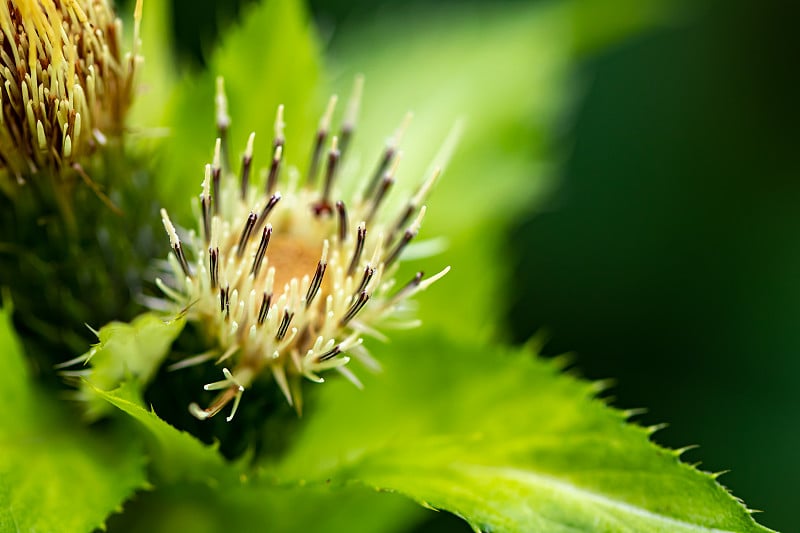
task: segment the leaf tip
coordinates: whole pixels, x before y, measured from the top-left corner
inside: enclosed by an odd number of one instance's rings
[[[648,412],[648,408],[633,408],[627,409],[622,411],[622,414],[627,421],[631,421],[634,417],[642,415]]]
[[[649,436],[651,436],[657,432],[668,427],[670,425],[667,423],[659,423],[661,424],[656,424],[646,427],[645,430]]]
[[[590,382],[589,385],[592,394],[596,395],[608,390],[612,388],[616,383],[615,379],[610,378],[606,379],[603,379]]]
[[[727,470],[717,471],[719,472],[710,473],[710,477],[715,480],[728,473],[732,470],[728,469],[725,469]]]
[[[687,452],[695,449],[699,448],[699,445],[695,444],[691,445],[689,445],[679,448],[672,450],[673,455],[677,458],[681,458],[682,455]]]

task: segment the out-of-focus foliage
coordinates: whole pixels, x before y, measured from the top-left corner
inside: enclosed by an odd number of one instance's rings
[[[128,123],[132,133],[136,136],[138,142],[144,141],[151,137],[161,137],[169,132],[158,132],[157,128],[162,127],[172,91],[176,81],[174,41],[171,29],[172,15],[169,1],[144,1],[143,6],[141,33],[141,54],[144,60],[137,74],[138,91],[130,113]],[[127,30],[132,26],[132,21],[124,26]]]
[[[415,521],[420,511],[398,496],[381,495],[359,486],[328,488],[323,485],[311,487],[299,482],[282,484],[269,483],[253,480],[248,465],[249,454],[233,464],[227,464],[214,446],[205,445],[189,434],[178,430],[161,420],[156,413],[141,407],[137,382],[130,381],[115,391],[105,392],[97,389],[98,398],[128,414],[135,422],[147,444],[156,491],[149,494],[137,496],[129,513],[111,523],[116,531],[136,531],[143,527],[155,532],[189,528],[193,531],[218,531],[224,528],[252,528],[254,524],[268,524],[271,531],[390,531]],[[303,512],[313,506],[315,513]]]
[[[257,132],[254,153],[254,167],[259,168],[267,167],[272,157],[273,126],[278,105],[285,105],[286,163],[298,165],[306,161],[311,146],[313,131],[318,118],[319,50],[313,28],[303,8],[297,1],[283,2],[266,2],[245,12],[239,26],[229,30],[211,57],[208,70],[188,75],[175,86],[168,110],[169,137],[163,148],[162,179],[158,181],[161,197],[170,212],[179,217],[188,211],[187,195],[199,194],[205,164],[211,161],[217,131],[215,119],[215,77],[224,76],[228,103],[228,112],[232,120],[229,138],[231,159],[237,167],[251,130]]]
[[[384,532],[389,533],[406,531],[418,521],[423,509],[403,496],[389,493],[378,493],[360,486],[330,488],[314,486],[266,487],[247,484],[235,486],[211,486],[196,484],[168,485],[156,491],[136,495],[126,509],[126,514],[112,517],[109,523],[109,531],[137,533],[144,530],[154,533],[169,533],[187,530],[197,533],[214,533],[233,530],[246,531],[263,529],[278,533],[292,532],[339,533],[343,531],[358,533]]]
[[[24,355],[11,323],[10,307],[8,302],[0,312],[0,416],[3,425],[0,434],[0,531],[87,531],[103,526],[109,514],[121,508],[122,503],[136,491],[146,486],[145,461],[139,440],[128,437],[121,424],[93,429],[83,427],[69,406],[36,387],[30,378]]]
[[[559,134],[567,111],[574,98],[571,69],[580,57],[664,19],[664,2],[614,2],[559,2],[536,5],[468,5],[457,9],[427,6],[424,18],[398,11],[362,27],[344,27],[335,32],[331,51],[334,91],[345,95],[353,76],[361,71],[366,77],[363,111],[354,154],[375,154],[408,109],[416,115],[404,142],[399,187],[413,188],[439,158],[435,158],[454,123],[464,122],[454,155],[433,195],[422,237],[444,236],[448,245],[442,257],[455,266],[442,285],[422,297],[421,313],[427,325],[480,339],[490,339],[504,317],[490,310],[503,307],[509,281],[503,254],[507,232],[517,214],[537,203],[551,186],[554,141]],[[376,162],[359,158],[356,172],[369,172]],[[389,116],[374,110],[393,109]],[[440,312],[444,309],[458,309],[458,313]],[[604,17],[593,16],[602,8]]]

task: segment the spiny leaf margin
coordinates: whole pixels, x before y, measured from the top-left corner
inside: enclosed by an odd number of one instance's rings
[[[172,531],[177,527],[201,531],[218,531],[221,527],[247,529],[258,523],[270,524],[270,530],[286,532],[303,531],[341,531],[345,528],[355,531],[393,531],[399,525],[419,522],[421,513],[400,496],[377,494],[358,484],[349,487],[307,486],[303,484],[278,485],[251,478],[247,456],[236,462],[225,462],[215,446],[206,445],[188,433],[179,430],[159,418],[155,411],[146,409],[139,404],[140,393],[135,382],[127,382],[114,391],[94,390],[98,397],[130,416],[133,423],[147,438],[154,491],[139,495],[132,505],[133,512],[138,513],[145,509],[146,517],[131,516],[130,510],[115,523],[125,530],[138,530],[145,526],[152,532]],[[317,513],[298,516],[285,510],[312,506]]]
[[[626,413],[610,408],[596,396],[598,386],[564,374],[558,364],[536,356],[530,349],[519,350],[497,347],[465,346],[438,336],[414,335],[382,351],[385,373],[365,378],[365,391],[352,390],[345,382],[328,383],[320,389],[305,426],[284,458],[265,461],[261,475],[272,482],[363,483],[379,490],[398,491],[430,507],[448,510],[466,519],[476,530],[499,531],[618,530],[653,531],[769,531],[755,523],[747,509],[718,484],[714,477],[679,461],[680,451],[665,450],[648,439],[653,430],[628,423]]]
[[[7,302],[5,308],[0,311],[0,395],[0,531],[81,532],[103,527],[108,514],[120,510],[122,503],[137,490],[147,487],[145,458],[140,440],[131,438],[118,423],[99,428],[85,428],[68,406],[36,388],[29,374],[23,352],[12,325],[10,307]]]
[[[113,391],[105,391],[87,382],[97,397],[130,416],[136,423],[136,427],[150,438],[149,456],[158,480],[164,483],[174,483],[180,481],[207,483],[214,485],[223,482],[231,483],[238,477],[239,469],[234,465],[228,465],[218,451],[216,445],[206,445],[189,433],[179,430],[160,418],[153,409],[148,410],[140,404],[141,393],[137,382],[129,380]]]
[[[91,367],[89,372],[79,369],[75,371],[67,370],[66,375],[79,375],[88,374],[87,379],[80,382],[78,397],[85,402],[85,415],[91,421],[108,414],[110,410],[108,403],[94,394],[96,390],[111,390],[126,382],[135,380],[139,385],[148,383],[169,353],[172,344],[184,328],[186,321],[183,315],[165,317],[156,313],[148,312],[138,316],[129,323],[115,321],[104,326],[97,332],[98,342],[85,354],[74,361],[75,365],[82,363]]]

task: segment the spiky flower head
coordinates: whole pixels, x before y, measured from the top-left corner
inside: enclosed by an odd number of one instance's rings
[[[301,378],[322,383],[321,373],[334,369],[360,387],[358,379],[346,366],[352,355],[371,365],[375,363],[361,344],[363,335],[381,336],[376,329],[382,325],[409,326],[415,324],[408,315],[407,300],[445,275],[449,267],[426,279],[421,271],[408,282],[398,284],[394,278],[401,256],[420,228],[426,209],[424,203],[439,174],[438,169],[425,179],[397,213],[387,213],[383,206],[396,178],[403,125],[388,142],[375,171],[361,185],[357,195],[346,202],[337,198],[340,165],[354,128],[362,84],[358,79],[339,135],[328,140],[336,98],[332,98],[320,122],[306,175],[302,179],[294,169],[283,172],[283,107],[279,107],[275,126],[274,151],[263,189],[250,186],[254,134],[250,135],[238,178],[229,170],[226,142],[229,120],[220,80],[217,100],[219,133],[213,163],[206,166],[197,213],[197,229],[181,237],[164,209],[161,216],[171,244],[171,277],[157,283],[178,307],[210,334],[219,349],[175,364],[177,368],[215,359],[222,365],[223,380],[205,385],[205,389],[220,391],[207,409],[192,403],[190,412],[201,420],[213,416],[232,401],[231,420],[243,393],[263,372],[272,375],[290,404],[301,410]],[[289,180],[279,178],[282,172],[291,175]]]
[[[0,183],[7,187],[11,181],[23,182],[26,177],[45,169],[60,173],[82,159],[110,136],[119,135],[131,100],[133,76],[137,59],[135,51],[125,54],[121,44],[122,26],[107,0],[0,0],[0,107],[0,167],[3,173]],[[138,38],[138,26],[141,15],[141,0],[138,1],[135,14],[134,49]]]

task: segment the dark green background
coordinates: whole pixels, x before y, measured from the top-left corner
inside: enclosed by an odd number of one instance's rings
[[[782,531],[797,530],[795,480],[800,476],[797,374],[800,370],[800,161],[798,153],[798,9],[795,2],[738,1],[692,4],[692,11],[670,27],[640,36],[581,65],[578,77],[585,90],[568,134],[557,144],[564,161],[557,190],[544,206],[520,221],[508,248],[516,269],[509,319],[513,338],[521,343],[541,327],[551,332],[547,353],[575,352],[576,367],[588,378],[616,377],[615,404],[621,407],[648,407],[642,423],[671,423],[655,439],[668,446],[702,445],[684,457],[711,471],[733,469],[721,480],[752,507],[766,511],[758,520]],[[182,59],[199,64],[221,27],[235,18],[243,1],[173,0],[178,13],[175,29]],[[324,36],[334,39],[340,24],[368,23],[386,2],[314,2],[311,7]],[[408,8],[424,11],[424,2]]]
[[[589,378],[614,377],[619,381],[613,392],[618,406],[650,408],[645,423],[670,422],[670,428],[656,435],[656,440],[670,446],[702,445],[684,457],[711,471],[732,470],[720,480],[753,508],[766,511],[758,520],[782,531],[798,531],[796,481],[800,474],[800,394],[796,385],[800,362],[800,189],[797,94],[798,8],[790,3],[728,2],[713,5],[682,27],[649,35],[592,61],[583,68],[587,92],[575,119],[561,186],[547,211],[536,213],[519,225],[515,241],[526,243],[516,266],[521,289],[510,315],[518,341],[538,327],[547,326],[553,335],[549,352],[576,351],[576,366]]]

